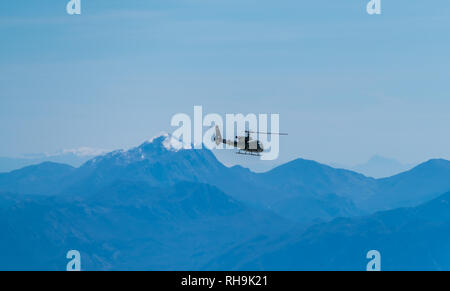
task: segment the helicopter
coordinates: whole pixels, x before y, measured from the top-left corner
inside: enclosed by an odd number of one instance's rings
[[[216,145],[220,145],[222,143],[233,147],[239,149],[237,154],[257,156],[261,156],[261,154],[264,150],[264,147],[261,141],[253,139],[249,134],[256,134],[279,135],[289,135],[286,133],[276,133],[251,131],[247,130],[245,132],[245,136],[236,136],[234,140],[229,140],[223,139],[220,130],[217,125],[215,129],[216,133],[214,139]]]

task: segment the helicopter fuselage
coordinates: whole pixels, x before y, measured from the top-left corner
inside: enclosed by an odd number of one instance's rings
[[[260,141],[251,139],[250,137],[240,136],[235,136],[237,137],[233,140],[229,140],[223,139],[221,143],[232,146],[240,150],[247,152],[256,153],[260,153],[264,151],[263,145]]]
[[[255,140],[250,137],[250,133],[248,130],[246,136],[236,136],[234,140],[229,140],[223,139],[218,126],[216,126],[216,134],[214,138],[215,143],[218,145],[222,143],[233,147],[239,149],[238,153],[243,154],[259,155],[264,149],[263,144],[259,140]]]

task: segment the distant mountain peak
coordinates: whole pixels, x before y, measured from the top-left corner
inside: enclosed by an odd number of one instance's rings
[[[173,137],[167,133],[164,132],[156,136],[145,142],[140,146],[137,148],[144,150],[149,148],[154,149],[158,148],[176,152],[186,147],[182,142]]]
[[[145,142],[143,143],[146,144],[157,143],[161,143],[165,141],[165,140],[169,138],[169,134],[165,132],[161,132],[161,133],[153,137]]]
[[[367,162],[348,168],[354,171],[361,173],[369,177],[378,178],[383,178],[393,176],[401,173],[411,169],[414,166],[409,164],[404,164],[392,158],[385,157],[380,155],[373,155]]]
[[[81,148],[71,149],[65,149],[60,152],[56,154],[46,156],[54,156],[71,154],[75,156],[82,157],[92,157],[102,155],[108,152],[108,151],[109,150],[86,147],[79,147]]]
[[[52,170],[56,171],[69,170],[75,169],[75,168],[69,165],[65,164],[48,161],[35,165],[33,165],[25,167],[19,170],[18,170],[12,172],[27,171],[47,171]]]
[[[375,155],[371,157],[368,162],[383,162],[398,163],[398,161],[394,160],[396,159],[386,157],[379,155]]]

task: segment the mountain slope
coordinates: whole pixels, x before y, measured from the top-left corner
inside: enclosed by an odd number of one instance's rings
[[[52,195],[58,193],[61,187],[66,184],[67,179],[76,172],[76,169],[68,165],[46,162],[38,165],[26,167],[25,168],[7,173],[0,174],[0,191],[8,191],[18,193],[29,194]]]
[[[340,196],[348,198],[357,201],[365,199],[373,194],[373,190],[376,184],[376,180],[351,171],[340,169],[336,169],[313,161],[301,159],[298,159],[281,166],[261,175],[262,179],[275,188],[280,190],[284,193],[289,193],[293,191],[320,194],[329,194],[334,193]]]
[[[228,196],[216,188],[203,184],[181,183],[169,188],[154,188],[147,184],[128,181],[117,181],[108,187],[88,197],[63,196],[43,197],[0,193],[0,247],[9,251],[0,262],[0,270],[64,270],[66,262],[65,255],[68,250],[75,249],[82,253],[82,262],[84,270],[155,270],[184,269],[195,270],[228,245],[264,233],[273,234],[287,230],[290,224],[270,213],[251,209]]]
[[[50,155],[42,154],[32,155],[28,155],[24,157],[12,158],[4,157],[0,157],[0,173],[3,173],[21,169],[22,168],[48,162],[63,164],[67,164],[73,167],[78,167],[94,157],[99,154],[103,150],[97,150],[86,148],[82,148],[75,150],[65,150],[61,152],[54,154]]]
[[[440,159],[436,159],[421,164],[411,170],[392,177],[378,180],[377,191],[377,195],[368,200],[366,204],[370,207],[376,209],[385,209],[409,206],[415,206],[432,199],[443,193],[450,191],[450,161]]]
[[[184,150],[170,143],[167,136],[162,136],[127,151],[117,151],[92,159],[79,168],[58,164],[47,163],[0,175],[0,247],[10,250],[2,259],[0,269],[64,269],[65,253],[69,249],[81,250],[86,268],[99,270],[112,269],[221,269],[225,268],[246,269],[260,268],[271,269],[358,269],[365,264],[365,248],[379,248],[391,261],[387,268],[408,268],[399,261],[409,247],[407,240],[414,239],[411,250],[418,251],[432,250],[427,257],[418,257],[417,263],[405,259],[412,267],[447,268],[447,260],[437,260],[435,252],[446,251],[447,236],[439,237],[439,232],[447,232],[446,203],[432,202],[427,212],[424,206],[413,209],[400,209],[361,218],[332,220],[338,217],[353,217],[399,206],[420,204],[450,190],[449,162],[444,160],[432,160],[397,176],[376,180],[351,171],[336,169],[311,161],[299,159],[262,174],[257,174],[238,166],[230,168],[223,166],[209,150]],[[290,221],[298,222],[297,231],[286,232],[291,226]],[[317,225],[304,232],[307,226]]]
[[[381,252],[383,270],[450,270],[450,192],[416,208],[404,208],[378,213],[367,217],[357,218],[340,218],[329,223],[316,225],[304,232],[291,233],[288,237],[284,237],[277,240],[265,241],[253,246],[253,255],[249,258],[235,256],[242,253],[242,249],[247,249],[247,244],[237,247],[208,264],[206,268],[216,268],[250,270],[364,270],[368,260],[364,257],[368,251],[374,249]],[[259,247],[259,255],[254,254]]]

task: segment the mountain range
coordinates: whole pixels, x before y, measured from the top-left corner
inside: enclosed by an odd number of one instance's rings
[[[0,173],[7,172],[23,168],[24,167],[39,164],[45,162],[63,163],[70,165],[74,167],[78,167],[98,155],[106,152],[106,151],[84,147],[77,149],[65,150],[52,154],[36,154],[26,155],[22,157],[0,157]]]
[[[437,237],[437,233],[430,223],[444,218],[442,201],[447,201],[443,194],[450,191],[450,162],[445,160],[431,160],[401,174],[382,179],[374,179],[352,171],[333,168],[313,161],[298,159],[264,173],[255,173],[239,166],[227,167],[220,163],[210,150],[184,150],[173,146],[169,137],[160,136],[128,151],[116,151],[95,157],[77,168],[62,164],[47,162],[0,175],[0,231],[2,235],[1,248],[11,250],[0,260],[0,269],[65,269],[65,253],[70,249],[80,249],[86,269],[97,270],[121,269],[154,270],[251,269],[358,269],[365,259],[362,249],[369,247],[370,238],[384,237],[384,243],[371,245],[384,249],[390,256],[389,239],[396,238],[391,244],[400,241],[399,225],[408,227],[410,233],[427,231]],[[339,265],[326,262],[328,257],[333,262],[352,253],[359,257]],[[407,268],[392,257],[392,265],[386,265],[391,269]],[[445,270],[447,261],[443,259],[434,267]],[[423,267],[432,269],[431,260],[421,260]],[[315,255],[319,260],[305,259],[306,254]],[[432,236],[423,240],[422,247],[430,243]],[[330,251],[320,255],[318,251],[326,248]],[[297,257],[303,262],[299,265],[293,262]],[[445,227],[447,221],[442,219],[440,227]],[[333,248],[339,253],[333,256]]]
[[[314,225],[306,231],[298,232],[292,232],[282,237],[246,242],[223,253],[212,261],[206,268],[217,270],[317,270],[322,271],[337,270],[341,271],[348,270],[363,271],[368,261],[365,256],[370,250],[378,250],[381,254],[381,262],[382,270],[389,271],[415,271],[450,270],[450,193],[446,193],[431,201],[414,208],[402,208],[376,213],[365,217],[345,218],[339,218],[327,223]]]

